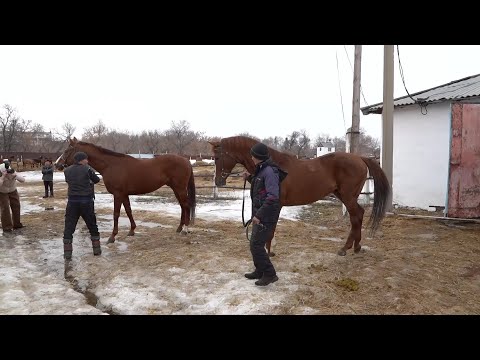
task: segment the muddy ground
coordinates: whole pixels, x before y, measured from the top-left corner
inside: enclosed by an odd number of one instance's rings
[[[269,291],[277,291],[282,295],[277,303],[261,311],[270,314],[480,314],[480,223],[411,218],[394,215],[387,216],[373,238],[369,238],[365,228],[362,243],[363,247],[359,255],[350,250],[345,257],[337,256],[337,251],[344,243],[350,227],[348,218],[342,215],[340,202],[324,203],[317,202],[301,211],[300,221],[281,220],[277,228],[276,256],[272,258],[280,280],[269,286]],[[209,221],[199,218],[186,237],[175,233],[180,218],[146,211],[134,211],[135,220],[162,223],[161,227],[150,228],[139,226],[135,237],[127,237],[128,228],[121,227],[117,240],[128,242],[128,251],[117,251],[116,244],[105,245],[110,231],[102,231],[102,247],[110,265],[98,273],[97,283],[108,283],[114,275],[113,265],[126,274],[132,267],[144,269],[145,274],[154,272],[156,277],[165,279],[166,287],[171,276],[170,268],[178,268],[197,274],[195,282],[184,289],[207,287],[220,272],[241,280],[241,284],[258,292],[261,300],[261,291],[246,279],[242,280],[244,272],[252,270],[250,253],[241,220],[240,208],[237,221]],[[21,219],[28,227],[22,230],[22,236],[33,241],[39,237],[57,239],[63,232],[64,212],[47,210],[40,213],[25,214]],[[52,206],[65,209],[66,183],[56,183],[55,188],[56,198],[47,200],[35,195],[28,196],[28,201],[44,206]],[[151,314],[177,313],[187,305],[172,301],[170,306],[148,309]],[[25,183],[29,194],[43,192],[43,183]],[[438,216],[442,214],[402,209],[395,212]],[[199,191],[198,203],[214,201],[203,194],[211,191]],[[113,216],[110,209],[99,209],[96,216]],[[211,184],[210,179],[197,178],[197,186]],[[241,295],[229,300],[232,307],[242,302]],[[172,195],[168,187],[156,192],[165,196]],[[81,220],[77,231],[86,231]],[[101,186],[96,186],[97,192],[106,192]],[[237,178],[236,185],[243,185],[243,181]]]

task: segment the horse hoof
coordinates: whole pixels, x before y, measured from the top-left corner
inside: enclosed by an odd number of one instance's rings
[[[343,249],[341,249],[336,253],[340,256],[344,256],[346,255],[346,251]]]
[[[183,230],[181,232],[182,235],[186,235],[189,233],[187,231]]]
[[[354,249],[354,253],[359,253],[361,250],[361,246],[359,246],[359,247]]]
[[[109,238],[107,242],[107,244],[110,243],[114,243],[115,241],[115,239],[113,238]]]
[[[130,231],[127,236],[134,236],[135,233],[132,231]]]
[[[276,254],[274,252],[270,252],[269,255],[269,257],[274,257]]]

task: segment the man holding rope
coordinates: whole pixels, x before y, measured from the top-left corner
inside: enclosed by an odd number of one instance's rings
[[[280,184],[288,174],[285,171],[279,168],[270,157],[268,151],[268,147],[262,143],[258,143],[249,150],[256,167],[253,176],[246,171],[243,175],[245,180],[249,181],[251,185],[250,193],[252,201],[252,234],[250,240],[250,248],[255,268],[253,272],[244,274],[247,279],[258,279],[254,284],[260,286],[265,286],[278,280],[275,269],[265,249],[266,242],[271,236],[278,221],[281,208],[280,205]]]

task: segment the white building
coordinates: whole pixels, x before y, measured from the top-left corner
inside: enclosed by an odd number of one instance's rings
[[[426,209],[443,208],[446,215],[452,217],[480,217],[480,74],[478,74],[430,89],[403,97],[394,100],[393,128],[393,203],[398,205]],[[382,103],[361,108],[363,115],[382,113]]]
[[[316,155],[317,157],[331,153],[331,152],[335,152],[335,149],[334,144],[329,141],[322,143],[317,148]]]

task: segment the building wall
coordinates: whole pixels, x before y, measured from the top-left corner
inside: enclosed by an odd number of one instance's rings
[[[317,157],[328,154],[334,152],[335,152],[335,147],[331,147],[329,152],[328,149],[330,148],[326,147],[317,147],[316,157],[317,155]]]
[[[426,209],[430,206],[446,206],[448,186],[448,176],[450,149],[450,127],[451,119],[450,102],[427,105],[427,115],[422,115],[419,105],[410,106],[394,110],[394,121],[393,132],[394,136],[393,151],[393,203],[398,205]]]

